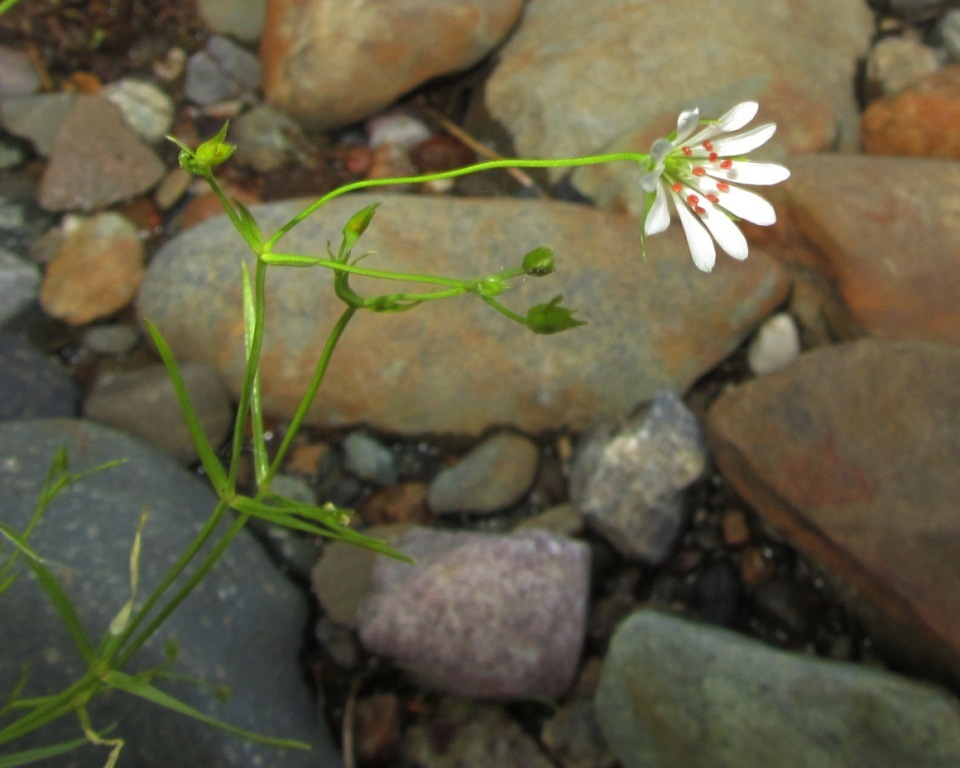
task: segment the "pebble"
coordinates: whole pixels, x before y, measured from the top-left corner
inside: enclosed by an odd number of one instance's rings
[[[178,167],[171,169],[166,173],[154,192],[154,200],[160,210],[167,211],[176,205],[188,192],[193,182],[194,177],[187,171]]]
[[[554,768],[535,741],[518,723],[499,707],[457,700],[440,700],[431,713],[410,727],[406,732],[401,754],[404,764],[427,766],[431,768],[504,768],[508,766],[522,766],[526,768]]]
[[[164,366],[158,364],[110,376],[96,383],[84,402],[83,410],[86,418],[123,431],[155,447],[184,464],[198,461],[199,457],[183,417],[176,393]],[[227,394],[215,372],[199,364],[186,362],[181,365],[180,372],[203,430],[215,450],[220,446],[233,422],[233,413]]]
[[[640,259],[637,224],[632,219],[565,203],[504,199],[472,200],[399,195],[353,195],[333,200],[279,241],[287,252],[317,253],[318,243],[338,242],[344,221],[362,207],[380,201],[379,212],[357,247],[373,253],[364,266],[465,277],[494,272],[520,261],[526,251],[543,244],[556,250],[559,267],[555,275],[517,285],[507,298],[520,311],[561,294],[589,325],[551,336],[534,336],[468,296],[385,317],[362,313],[349,326],[350,344],[339,346],[328,371],[322,406],[308,413],[308,422],[332,427],[363,423],[394,434],[452,433],[477,435],[504,423],[531,435],[564,427],[579,432],[603,416],[616,418],[667,387],[681,392],[734,351],[761,320],[783,304],[789,286],[784,271],[759,248],[744,262],[721,261],[711,275],[700,274],[692,264],[683,234],[676,227],[648,243],[647,262]],[[239,386],[245,364],[242,337],[239,261],[248,249],[223,216],[174,237],[154,255],[139,295],[139,311],[158,325],[177,356],[214,365],[231,388]],[[315,357],[339,311],[334,303],[318,298],[331,295],[330,275],[324,270],[272,269],[266,285],[267,306],[284,307],[282,318],[268,319],[271,329],[262,367],[265,409],[281,419],[294,413],[313,373]],[[252,209],[267,234],[312,201],[292,200]],[[367,291],[385,289],[358,282]]]
[[[112,212],[103,212],[80,221],[74,230],[68,233],[58,253],[46,269],[41,286],[40,299],[44,310],[50,315],[73,325],[78,325],[111,315],[124,307],[136,296],[145,268],[144,248],[135,226],[122,215]]]
[[[866,67],[867,89],[877,96],[886,96],[900,92],[920,79],[937,71],[941,64],[940,57],[937,50],[924,44],[918,35],[912,30],[907,30],[903,35],[883,38],[876,43],[870,53]]]
[[[873,102],[863,113],[860,132],[865,151],[870,154],[937,158],[960,160],[960,63],[953,63],[922,79],[899,93]]]
[[[325,129],[343,126],[369,116],[395,102],[401,96],[434,77],[462,71],[478,63],[502,41],[520,17],[524,4],[521,0],[461,0],[440,4],[415,0],[403,6],[345,4],[337,0],[275,0],[268,4],[261,45],[266,101],[292,116],[309,129]]]
[[[811,351],[777,376],[762,377],[727,391],[714,402],[707,417],[716,465],[740,495],[795,548],[804,553],[834,581],[844,585],[849,604],[892,659],[907,668],[932,669],[960,681],[960,614],[942,608],[960,602],[960,527],[955,502],[960,495],[960,475],[954,470],[960,461],[960,395],[955,383],[960,379],[960,351],[951,346],[920,343],[893,343],[866,339]]]
[[[403,714],[401,701],[394,693],[384,692],[359,699],[356,703],[354,712],[355,732],[355,753],[357,763],[361,765],[377,765],[388,764],[396,759],[400,749],[402,716]]]
[[[427,500],[430,509],[437,515],[468,513],[485,515],[497,512],[515,504],[529,491],[535,479],[539,461],[539,450],[535,443],[520,435],[504,432],[486,438],[455,465],[440,472],[430,485]]]
[[[738,35],[735,55],[723,55],[713,34],[705,29],[704,7],[698,3],[634,3],[626,6],[568,0],[535,0],[527,6],[522,23],[498,52],[496,65],[485,85],[484,106],[512,137],[520,157],[566,157],[598,153],[622,135],[653,120],[668,120],[667,132],[674,129],[679,108],[699,104],[703,116],[718,116],[732,105],[749,97],[769,107],[765,118],[789,126],[799,104],[829,113],[838,125],[841,145],[854,147],[859,110],[851,84],[873,36],[875,19],[864,0],[838,0],[827,5],[805,4],[801,9],[790,0],[771,0],[758,9],[736,0],[714,0],[708,14],[726,29],[763,29],[763,34]],[[553,182],[568,173],[563,169],[549,173]],[[693,40],[686,30],[705,30]],[[649,144],[638,149],[647,153]]]
[[[617,760],[610,751],[597,722],[593,704],[591,700],[575,700],[558,708],[553,716],[545,722],[541,732],[541,739],[548,752],[561,768],[614,768]]]
[[[60,92],[3,99],[0,103],[0,122],[7,131],[16,136],[29,140],[40,157],[48,157],[52,149],[55,138],[61,126],[69,114],[76,99],[76,95],[69,92]]]
[[[955,9],[949,11],[940,18],[936,28],[938,36],[944,48],[951,59],[956,60],[960,59],[960,9]]]
[[[399,550],[415,561],[413,565],[379,556],[373,566],[372,591],[362,603],[357,620],[360,640],[369,651],[396,661],[423,686],[461,697],[522,699],[560,696],[573,682],[583,644],[589,592],[589,550],[583,543],[541,531],[497,535],[418,528],[394,541]]]
[[[0,170],[9,170],[20,166],[26,159],[26,155],[22,148],[11,141],[0,139]]]
[[[249,43],[255,42],[261,37],[267,0],[197,0],[197,10],[208,29],[218,35],[232,37],[242,42]]]
[[[35,264],[25,260],[0,247],[0,326],[24,310],[38,301],[41,276],[39,267]]]
[[[15,254],[30,254],[33,258],[32,247],[51,227],[56,219],[53,215],[39,207],[36,200],[37,186],[35,177],[28,170],[16,169],[0,175],[0,247]]]
[[[655,611],[641,610],[621,625],[611,642],[595,700],[597,719],[612,751],[626,768],[657,766],[698,766],[702,768],[809,768],[846,768],[853,765],[881,768],[945,768],[960,762],[960,721],[955,700],[941,690],[868,668],[774,650],[750,638],[726,630],[700,625]]]
[[[163,164],[127,124],[119,110],[103,96],[78,95],[56,134],[50,150],[50,159],[42,179],[39,195],[40,206],[51,211],[94,211],[149,190],[159,181],[165,170]]]
[[[430,517],[426,502],[429,485],[422,482],[406,482],[380,489],[375,491],[358,505],[357,512],[366,524],[371,525],[411,522],[426,523]]]
[[[747,361],[751,371],[758,376],[776,371],[792,363],[800,355],[800,346],[799,331],[796,323],[789,313],[779,313],[766,320],[748,347],[747,354]]]
[[[920,340],[957,345],[960,341],[960,270],[955,269],[955,254],[960,247],[960,217],[955,215],[954,201],[960,194],[960,167],[955,163],[916,158],[827,155],[791,158],[791,182],[783,188],[788,218],[807,244],[806,251],[791,250],[796,261],[812,265],[833,280],[828,290],[841,296],[847,329],[841,321],[833,329],[841,338],[864,333],[888,340]]]
[[[108,84],[100,92],[120,110],[128,125],[145,141],[152,144],[161,141],[172,127],[175,109],[173,101],[167,93],[151,82],[132,78],[124,78]]]
[[[71,417],[77,414],[79,397],[74,381],[56,360],[43,354],[23,339],[4,333],[0,333],[0,421],[41,417]]]
[[[187,61],[184,93],[186,98],[202,106],[207,106],[236,99],[252,99],[261,81],[260,62],[256,56],[227,38],[219,35],[213,35],[208,39],[204,49],[192,55]]]
[[[41,88],[41,83],[35,67],[26,51],[21,50],[4,45],[0,45],[0,99],[5,100],[11,97],[21,96],[35,93]]]
[[[344,453],[344,465],[347,470],[363,480],[381,485],[390,485],[397,482],[398,474],[393,451],[388,447],[374,438],[361,432],[351,432],[344,440],[342,446]]]
[[[697,420],[673,391],[663,391],[654,398],[647,411],[619,429],[607,424],[595,428],[578,448],[571,474],[570,486],[571,500],[581,511],[587,523],[626,556],[660,565],[669,554],[685,519],[682,491],[701,476],[706,467],[706,450]]]
[[[303,157],[303,147],[308,146],[308,142],[298,124],[291,118],[278,110],[266,105],[258,105],[243,114],[231,123],[230,140],[238,146],[232,158],[234,162],[248,166],[262,173],[270,173]]]
[[[395,144],[409,151],[417,145],[431,138],[433,132],[423,121],[408,112],[401,109],[395,109],[380,114],[366,121],[366,127],[369,145],[375,148],[385,144]]]
[[[311,745],[313,751],[285,750],[250,742],[146,701],[118,694],[95,698],[86,706],[94,724],[118,723],[114,733],[126,741],[120,761],[147,768],[175,765],[202,765],[210,768],[267,765],[277,768],[305,768],[338,764],[337,749],[316,714],[316,703],[297,661],[309,615],[300,589],[281,574],[253,536],[241,531],[219,563],[134,659],[136,670],[168,666],[167,643],[180,649],[172,671],[205,684],[177,685],[157,678],[153,682],[189,705],[230,724],[257,733],[298,739]],[[4,522],[21,531],[34,511],[41,485],[60,446],[67,447],[71,471],[80,472],[111,460],[127,458],[126,464],[85,478],[57,497],[29,541],[49,561],[91,638],[99,638],[130,594],[130,547],[141,511],[147,511],[140,560],[140,596],[148,594],[187,546],[217,501],[207,485],[168,457],[116,431],[86,421],[47,419],[0,423],[0,495],[4,500]],[[22,676],[22,663],[29,662],[31,691],[59,691],[87,671],[57,613],[33,579],[22,576],[3,596],[4,653],[0,657],[0,690],[11,691]],[[76,719],[62,718],[9,747],[25,749],[76,739]],[[73,753],[77,765],[103,765],[107,752],[102,746]],[[220,686],[229,685],[230,695],[225,702],[216,694]]]
[[[722,534],[724,543],[727,547],[734,548],[738,548],[743,546],[750,542],[751,538],[751,533],[746,516],[741,510],[731,510],[723,514],[721,523]]]

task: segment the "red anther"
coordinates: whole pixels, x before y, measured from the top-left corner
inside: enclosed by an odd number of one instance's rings
[[[714,145],[709,141],[705,141],[701,143],[703,144],[702,145],[705,149],[709,151],[713,151],[714,147]]]
[[[684,155],[688,157],[692,155],[693,150],[688,146],[683,146],[681,149]]]
[[[692,206],[696,206],[699,202],[699,197],[694,194],[689,194],[686,199],[688,203]]]
[[[676,193],[680,193],[681,192],[683,188],[681,183],[677,182],[672,185],[671,189]]]
[[[717,182],[716,187],[719,192],[727,192],[731,189],[728,184],[724,182]]]
[[[697,214],[701,216],[705,216],[707,212],[706,209],[700,206],[694,206],[694,210]]]
[[[714,152],[710,152],[708,158],[710,162],[715,162],[717,161],[719,157],[718,153]]]
[[[705,176],[706,172],[704,168],[699,166],[693,168],[691,172],[694,176],[701,177]]]
[[[709,200],[709,201],[715,204],[719,204],[719,197],[713,194],[709,193],[704,196]]]
[[[733,161],[729,159],[720,162],[720,168],[725,170],[729,170],[733,166]]]

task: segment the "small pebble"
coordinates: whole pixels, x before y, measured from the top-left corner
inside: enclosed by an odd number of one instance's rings
[[[949,11],[941,18],[937,25],[937,34],[944,48],[952,60],[956,60],[960,59],[960,8]]]
[[[426,523],[430,516],[426,506],[428,484],[421,482],[409,482],[390,486],[376,491],[359,505],[357,512],[367,525],[375,525],[391,523]]]
[[[773,556],[764,549],[759,547],[750,547],[743,552],[740,571],[743,582],[748,586],[755,586],[770,579],[775,574],[776,566]]]
[[[6,46],[0,46],[0,98],[26,95],[35,93],[40,89],[41,81],[28,54],[24,51]]]
[[[132,78],[124,78],[104,86],[102,93],[112,103],[119,108],[125,120],[141,138],[150,143],[158,142],[169,132],[173,122],[175,108],[173,101],[167,93],[152,83]]]
[[[141,338],[139,330],[133,325],[122,323],[121,324],[97,325],[90,327],[84,332],[83,339],[84,346],[92,352],[103,355],[121,355],[131,351],[139,343]]]
[[[432,132],[428,126],[416,117],[402,110],[391,110],[368,120],[366,124],[369,145],[375,148],[385,144],[393,144],[409,150],[431,137]]]
[[[190,188],[194,177],[187,171],[178,167],[168,171],[154,192],[154,200],[158,208],[163,211],[169,210],[180,201]]]
[[[352,432],[343,440],[344,465],[347,470],[362,480],[383,485],[389,485],[397,482],[398,476],[394,454],[389,448],[370,436],[360,432]]]
[[[361,765],[377,765],[389,763],[397,757],[400,748],[402,707],[399,698],[393,693],[383,692],[356,701],[354,715],[355,733],[354,742],[357,763]]]
[[[184,90],[185,97],[198,104],[205,106],[240,98],[251,98],[260,84],[260,64],[257,56],[224,37],[215,35],[209,38],[204,49],[190,57],[187,63]]]
[[[912,29],[905,34],[883,38],[876,43],[868,58],[866,75],[871,96],[885,96],[898,93],[927,75],[937,71],[941,64],[938,50],[924,44],[920,38]]]
[[[0,247],[0,325],[1,325],[38,300],[41,277],[40,270],[37,265],[20,258]]]
[[[795,321],[788,313],[779,313],[768,319],[762,326],[748,348],[747,359],[750,369],[757,375],[767,374],[783,368],[796,360],[800,352],[799,334]]]
[[[722,534],[724,543],[727,547],[734,548],[741,547],[750,542],[751,534],[750,529],[744,512],[740,510],[731,510],[723,514],[721,523]]]

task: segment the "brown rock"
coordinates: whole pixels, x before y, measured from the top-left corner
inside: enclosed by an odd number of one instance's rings
[[[865,150],[871,154],[945,158],[960,161],[960,63],[956,63],[924,78],[903,92],[873,102],[864,113],[861,124],[861,137]]]
[[[852,318],[860,328],[877,337],[890,340],[923,340],[960,345],[960,271],[957,267],[957,255],[960,251],[960,164],[926,159],[829,155],[796,157],[790,163],[792,175],[783,192],[791,221],[813,247],[813,264],[834,281]]]
[[[345,3],[340,0],[274,0],[268,4],[261,44],[263,86],[267,101],[312,129],[324,129],[352,123],[386,106],[406,92],[436,76],[468,68],[485,56],[505,37],[523,10],[523,0],[448,0],[442,3],[407,0],[384,3]]]
[[[135,297],[144,273],[144,250],[135,226],[121,215],[111,212],[105,212],[84,220],[66,238],[59,252],[48,266],[41,285],[40,302],[47,313],[68,323],[78,325],[111,315],[124,307]]]
[[[70,111],[57,133],[50,151],[50,160],[42,180],[39,195],[40,206],[53,211],[70,210],[93,211],[146,191],[159,181],[166,169],[151,149],[144,144],[128,126],[118,108],[102,96],[80,95],[75,100]]]
[[[874,633],[906,663],[945,672],[960,681],[960,531],[956,500],[960,497],[960,388],[960,351],[939,345],[865,340],[822,349],[803,355],[795,365],[724,393],[711,408],[708,421],[717,463],[739,493],[770,523],[855,594],[854,603]]]

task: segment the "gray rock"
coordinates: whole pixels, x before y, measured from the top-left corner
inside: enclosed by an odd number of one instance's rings
[[[20,258],[0,247],[0,326],[39,299],[40,271],[37,265]]]
[[[592,701],[580,699],[564,705],[544,724],[540,737],[548,751],[562,768],[613,768],[617,760],[610,751],[596,719],[595,708]]]
[[[265,174],[278,169],[303,155],[303,146],[309,145],[298,124],[287,115],[267,105],[257,105],[231,123],[230,140],[238,146],[232,158],[234,162],[247,165]]]
[[[767,320],[760,328],[748,347],[747,360],[750,370],[759,375],[772,372],[784,367],[794,361],[799,356],[800,350],[799,332],[796,323],[788,313],[778,313]]]
[[[124,78],[105,85],[102,93],[112,103],[119,108],[129,126],[134,129],[139,136],[149,143],[159,142],[170,130],[173,122],[175,107],[172,99],[166,92],[151,82],[132,78]]]
[[[427,500],[432,511],[437,514],[463,513],[490,514],[506,508],[519,501],[535,481],[539,460],[539,450],[535,443],[520,435],[509,433],[498,433],[487,438],[474,448],[457,464],[440,472],[430,485]]]
[[[937,35],[942,45],[950,57],[954,60],[960,59],[960,8],[949,11],[943,15],[936,25]]]
[[[372,593],[359,610],[358,629],[362,643],[370,651],[391,658],[423,684],[459,696],[510,698],[554,697],[563,694],[574,678],[584,638],[589,574],[589,551],[585,544],[539,530],[500,536],[476,533],[415,529],[395,542],[401,551],[416,561],[413,565],[381,557],[374,564]]]
[[[209,105],[237,98],[250,98],[260,85],[260,65],[256,56],[225,37],[215,35],[208,40],[204,49],[190,57],[187,63],[184,93],[189,100],[201,105]]]
[[[7,170],[15,168],[22,164],[26,158],[24,150],[9,140],[0,139],[0,170]]]
[[[616,432],[611,425],[602,425],[594,430],[579,448],[571,475],[571,499],[580,509],[588,523],[625,555],[658,564],[668,555],[684,520],[682,490],[699,478],[706,468],[706,449],[697,420],[675,393],[665,390],[656,396],[647,412]]]
[[[867,83],[873,96],[885,96],[897,93],[939,69],[941,64],[940,57],[937,50],[925,44],[913,30],[908,30],[904,35],[883,38],[876,43],[870,53],[867,63],[866,71]]]
[[[185,423],[175,391],[164,366],[159,364],[112,376],[97,383],[85,400],[83,409],[85,417],[123,431],[157,448],[185,464],[197,461],[198,455]],[[204,432],[215,450],[220,446],[233,422],[232,408],[224,388],[215,372],[200,364],[186,362],[179,369]]]
[[[40,157],[47,157],[50,153],[57,132],[69,113],[76,98],[76,94],[65,92],[42,94],[0,100],[0,122],[6,130],[15,135],[30,140]]]
[[[296,738],[312,745],[313,752],[285,751],[251,743],[132,697],[115,693],[92,701],[88,708],[96,728],[118,723],[113,734],[127,739],[119,763],[148,767],[179,765],[252,768],[263,765],[292,768],[339,765],[339,758],[324,731],[296,661],[308,617],[304,595],[278,572],[252,537],[241,533],[199,589],[187,599],[134,660],[127,671],[142,671],[165,663],[164,644],[174,641],[180,652],[173,671],[204,682],[204,686],[160,679],[155,683],[203,712],[254,732]],[[146,596],[186,546],[216,501],[203,482],[162,454],[112,430],[83,421],[37,420],[0,424],[0,496],[4,497],[3,522],[21,530],[35,507],[41,483],[59,446],[66,445],[72,471],[80,471],[122,457],[127,464],[86,478],[58,496],[29,540],[40,554],[48,557],[95,644],[129,594],[129,555],[140,511],[147,510],[140,563],[140,596]],[[23,573],[0,601],[5,651],[0,657],[0,690],[6,695],[18,678],[22,661],[31,662],[25,695],[57,692],[85,671],[56,613],[31,577]],[[5,749],[35,747],[80,736],[75,717],[66,717]],[[107,751],[87,747],[58,760],[63,768],[102,766]],[[220,684],[230,685],[231,699],[222,702],[213,689]]]
[[[41,83],[35,67],[26,51],[20,50],[5,45],[0,47],[0,98],[5,99],[9,97],[31,94],[39,90]]]
[[[628,618],[613,637],[595,700],[598,720],[610,746],[626,768],[693,766],[706,768],[847,768],[854,765],[881,768],[949,768],[960,763],[960,710],[955,699],[937,689],[858,665],[842,664],[775,650],[741,635],[646,610]]]
[[[397,482],[398,474],[394,453],[387,446],[368,435],[361,432],[352,432],[343,440],[344,462],[344,467],[361,479],[377,483],[381,485],[389,485]]]
[[[63,367],[53,359],[44,355],[26,342],[16,337],[0,333],[0,420],[6,420],[39,417],[70,417],[77,413],[79,396],[75,385]]]
[[[34,174],[28,171],[19,169],[0,175],[0,247],[16,254],[25,254],[32,253],[32,247],[49,229],[54,221],[54,216],[40,208],[37,203],[37,184]]]
[[[265,9],[267,0],[198,0],[197,10],[209,29],[216,34],[233,37],[243,42],[254,42],[259,39],[263,28]]]
[[[132,324],[118,323],[116,324],[91,326],[84,331],[83,338],[83,343],[91,352],[104,355],[121,355],[129,352],[141,342],[141,336],[138,328]]]
[[[359,244],[365,266],[471,278],[518,263],[531,248],[547,244],[557,252],[558,273],[520,284],[501,298],[520,311],[561,294],[589,325],[550,337],[531,334],[468,296],[393,315],[358,314],[333,356],[322,394],[308,414],[308,422],[333,427],[364,422],[389,432],[478,434],[493,426],[512,425],[529,434],[566,427],[581,431],[603,415],[618,417],[665,387],[682,391],[737,348],[748,333],[786,298],[786,274],[758,249],[744,262],[721,261],[709,276],[694,268],[678,227],[648,242],[646,263],[640,257],[636,220],[563,203],[503,199],[471,200],[395,195],[351,195],[331,202],[279,241],[283,252],[320,254],[325,242],[338,242],[343,223],[360,208],[382,200],[377,216]],[[153,257],[139,295],[139,313],[154,320],[179,358],[202,361],[216,368],[234,392],[240,386],[244,368],[240,267],[246,247],[224,217],[198,225],[172,240]],[[266,286],[267,328],[262,369],[265,409],[281,418],[293,415],[312,375],[317,357],[340,311],[327,269],[271,269]],[[269,234],[312,201],[296,200],[255,208],[254,215]],[[356,279],[355,288],[370,293],[394,290],[392,286]]]

